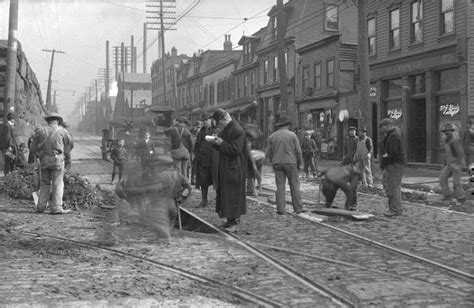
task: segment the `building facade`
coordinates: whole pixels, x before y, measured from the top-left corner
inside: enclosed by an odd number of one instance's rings
[[[117,84],[118,89],[114,111],[114,121],[132,120],[143,115],[143,108],[151,106],[152,100],[152,90],[151,75],[148,73],[120,73],[118,77]]]
[[[379,1],[373,0],[368,2],[368,14],[367,18],[372,106],[373,122],[385,117],[393,118],[402,131],[403,146],[406,150],[408,162],[441,164],[444,158],[441,128],[448,123],[453,123],[458,129],[458,133],[465,128],[468,117],[473,115],[474,103],[472,97],[474,69],[473,44],[469,39],[474,29],[473,13],[474,2],[466,0],[448,0],[430,1],[422,0],[400,1]]]

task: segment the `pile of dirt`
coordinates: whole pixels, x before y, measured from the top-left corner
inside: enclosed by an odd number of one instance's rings
[[[86,208],[90,208],[105,205],[112,205],[116,202],[114,192],[103,190],[98,186],[91,185],[88,180],[76,173],[64,173],[64,193],[63,198],[64,204],[64,208],[71,208],[75,209]],[[39,173],[37,164],[31,164],[24,168],[10,173],[5,177],[4,190],[10,198],[20,199],[33,200],[32,193],[39,190]]]

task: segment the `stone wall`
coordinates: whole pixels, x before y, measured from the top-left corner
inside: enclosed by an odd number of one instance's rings
[[[27,138],[32,134],[36,126],[45,124],[43,118],[46,114],[44,104],[41,93],[41,89],[35,74],[29,64],[25,54],[23,52],[20,44],[18,44],[17,61],[16,88],[16,97],[14,107],[14,112],[16,116],[15,128],[15,132],[20,142],[26,142]],[[4,91],[6,75],[7,55],[7,40],[0,40],[0,113],[3,113]]]

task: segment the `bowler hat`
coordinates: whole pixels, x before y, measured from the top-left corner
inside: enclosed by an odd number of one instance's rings
[[[51,112],[51,113],[44,117],[44,118],[46,121],[53,120],[58,120],[58,121],[60,125],[63,121],[63,119],[58,113],[54,112]]]
[[[292,123],[289,118],[286,114],[284,114],[280,116],[279,122],[275,123],[275,126],[284,126],[292,124]]]
[[[455,131],[455,128],[453,124],[449,123],[447,123],[444,127],[442,131],[442,132],[451,131]]]
[[[347,129],[350,131],[350,130],[354,130],[357,131],[357,128],[355,126],[351,126]]]
[[[224,110],[225,109],[219,108],[217,109],[213,112],[212,117],[216,122],[220,121],[225,115],[226,111]]]
[[[391,119],[389,118],[385,118],[381,120],[380,119],[379,126],[380,127],[384,125],[394,125],[395,122]]]
[[[368,130],[366,126],[363,126],[361,130],[363,132],[368,132]]]

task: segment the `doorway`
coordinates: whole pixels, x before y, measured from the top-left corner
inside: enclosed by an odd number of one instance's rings
[[[411,131],[411,138],[409,137],[411,141],[411,156],[414,162],[426,162],[426,98],[420,99],[412,99],[412,104]]]

